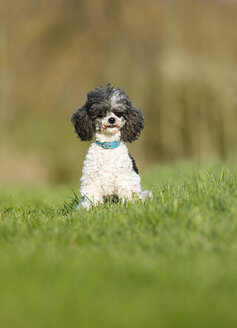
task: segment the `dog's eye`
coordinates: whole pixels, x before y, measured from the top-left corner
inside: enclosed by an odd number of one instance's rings
[[[116,113],[116,116],[120,118],[121,116],[122,118],[122,113]]]
[[[101,119],[102,118],[105,116],[103,113],[99,113],[97,117]]]

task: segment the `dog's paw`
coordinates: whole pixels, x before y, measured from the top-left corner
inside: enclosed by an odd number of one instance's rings
[[[80,203],[76,206],[76,210],[78,210],[82,208],[82,204]]]
[[[89,209],[91,206],[90,202],[85,201],[87,200],[81,200],[83,201],[79,201],[81,202],[77,205],[76,210],[79,210],[84,209],[89,210]]]
[[[153,199],[153,193],[151,191],[147,190],[144,190],[140,193],[139,198],[144,201],[148,198]]]

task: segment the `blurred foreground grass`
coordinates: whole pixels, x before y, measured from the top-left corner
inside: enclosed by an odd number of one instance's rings
[[[23,189],[11,187],[1,188],[0,195],[0,327],[7,327],[131,327],[237,327],[237,167],[224,165],[220,163],[197,165],[188,163],[171,166],[157,166],[143,179],[144,184],[153,190],[155,199],[144,204],[138,202],[124,207],[120,205],[106,206],[88,211],[75,211],[73,207],[74,197],[69,186]]]

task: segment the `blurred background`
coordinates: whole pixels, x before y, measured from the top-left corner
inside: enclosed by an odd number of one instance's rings
[[[30,0],[0,0],[0,183],[34,184],[79,182],[82,164],[90,143],[77,140],[70,121],[72,113],[85,102],[87,92],[100,85],[107,83],[124,88],[134,104],[142,110],[145,117],[146,125],[139,139],[133,144],[129,145],[129,149],[143,172],[156,163],[188,159],[201,160],[211,158],[220,158],[224,160],[236,160],[237,153],[237,2],[228,0],[112,0]]]

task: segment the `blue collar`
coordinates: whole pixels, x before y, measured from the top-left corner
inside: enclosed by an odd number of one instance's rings
[[[101,142],[98,140],[95,141],[96,144],[104,149],[114,149],[120,146],[120,140],[116,141],[108,142]]]

